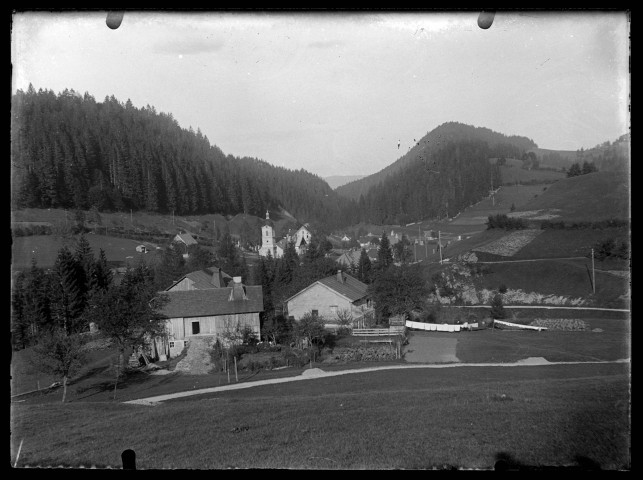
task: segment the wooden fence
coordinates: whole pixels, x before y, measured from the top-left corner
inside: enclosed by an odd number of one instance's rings
[[[385,336],[398,335],[403,334],[405,326],[393,326],[388,328],[355,328],[351,331],[353,336]]]

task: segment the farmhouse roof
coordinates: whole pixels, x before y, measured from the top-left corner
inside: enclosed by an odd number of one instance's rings
[[[309,289],[316,284],[320,284],[332,290],[348,299],[352,302],[362,299],[368,295],[367,291],[368,287],[367,285],[353,277],[343,272],[339,271],[337,274],[324,278],[315,282],[288,299],[287,302]],[[339,277],[341,275],[342,280],[340,283]]]
[[[187,233],[183,233],[177,234],[174,238],[174,240],[183,242],[184,244],[189,245],[187,246],[197,244],[197,242],[190,234],[186,232]]]
[[[231,299],[233,288],[229,287],[215,289],[163,292],[170,300],[163,308],[162,313],[169,318],[194,317],[228,315],[263,312],[263,295],[261,286],[244,286],[246,299]]]
[[[361,254],[361,250],[352,250],[342,253],[335,261],[342,264],[346,265],[350,265],[352,263],[358,265]]]
[[[213,266],[204,269],[191,272],[188,273],[175,282],[165,290],[169,290],[186,278],[188,278],[194,282],[193,287],[196,289],[200,290],[226,287],[228,283],[233,277],[222,271],[219,267]]]

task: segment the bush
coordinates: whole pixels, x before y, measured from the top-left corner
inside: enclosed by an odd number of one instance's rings
[[[507,286],[505,284],[501,284],[498,289],[499,293],[503,294],[507,292]]]

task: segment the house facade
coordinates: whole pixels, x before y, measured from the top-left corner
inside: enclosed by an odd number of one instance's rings
[[[308,229],[308,225],[303,225],[288,239],[294,241],[296,250],[299,255],[303,254],[307,247],[310,242],[312,234]]]
[[[157,345],[158,351],[172,357],[179,355],[191,338],[208,336],[217,338],[225,343],[231,332],[248,326],[260,339],[260,322],[259,315],[263,310],[262,286],[246,286],[241,281],[241,277],[233,277],[232,281],[228,287],[204,289],[180,290],[173,290],[164,292],[169,301],[163,308],[162,312],[166,318],[166,326],[167,338],[161,346]]]
[[[323,317],[326,321],[326,327],[335,329],[338,325],[338,314],[347,313],[352,317],[353,326],[362,326],[366,316],[373,313],[372,297],[367,293],[368,285],[339,270],[337,274],[322,279],[315,282],[291,297],[286,301],[288,317],[295,321],[310,313]]]

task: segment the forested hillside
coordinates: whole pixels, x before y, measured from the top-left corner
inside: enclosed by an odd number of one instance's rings
[[[477,127],[456,122],[447,122],[437,127],[422,138],[405,154],[395,162],[377,173],[339,187],[335,191],[341,195],[351,199],[358,200],[361,195],[366,195],[369,189],[384,181],[389,176],[398,172],[414,162],[426,162],[429,166],[436,160],[433,156],[451,142],[479,141],[488,144],[490,157],[520,158],[524,152],[537,146],[531,139],[519,136],[508,136],[483,127]]]
[[[384,223],[404,224],[422,219],[451,217],[489,194],[491,185],[498,186],[500,181],[499,166],[488,161],[492,151],[486,142],[479,140],[464,140],[456,142],[449,142],[432,153],[430,161],[419,158],[412,161],[405,167],[370,189],[365,195],[361,195],[358,203],[362,221],[379,224]]]
[[[339,218],[339,204],[331,188],[319,177],[303,170],[290,170],[251,158],[240,158],[225,154],[198,130],[181,128],[171,114],[159,113],[152,107],[135,108],[129,100],[123,104],[112,96],[99,103],[90,95],[67,90],[57,95],[49,90],[35,91],[31,85],[27,92],[18,90],[12,99],[11,151],[12,157],[12,200],[14,208],[60,208],[89,209],[95,206],[99,211],[136,210],[162,213],[191,214],[218,213],[229,215],[248,213],[263,217],[266,210],[281,206],[301,221],[329,223],[329,229]]]

